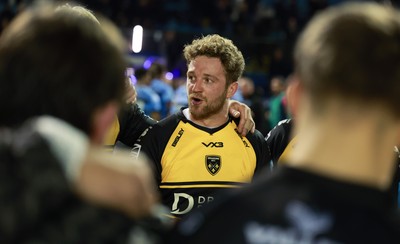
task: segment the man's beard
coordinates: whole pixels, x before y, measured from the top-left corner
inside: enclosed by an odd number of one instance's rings
[[[227,91],[225,90],[223,94],[215,100],[210,103],[209,104],[207,99],[202,100],[207,104],[202,108],[199,107],[201,106],[192,105],[189,100],[189,111],[193,119],[198,120],[205,119],[211,116],[220,112],[225,104]]]

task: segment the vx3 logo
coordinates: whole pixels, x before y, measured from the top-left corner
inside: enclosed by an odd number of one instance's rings
[[[220,148],[223,147],[223,142],[214,142],[206,143],[202,142],[203,145],[208,148],[209,147],[216,147]]]

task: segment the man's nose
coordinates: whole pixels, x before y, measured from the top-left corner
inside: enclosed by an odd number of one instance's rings
[[[192,85],[191,89],[193,92],[197,92],[202,91],[202,84],[201,80],[197,79]]]

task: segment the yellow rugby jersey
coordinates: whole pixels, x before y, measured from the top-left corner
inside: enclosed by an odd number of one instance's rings
[[[145,153],[154,164],[154,171],[161,193],[163,203],[170,208],[173,215],[181,216],[196,208],[214,200],[223,189],[234,188],[252,181],[254,174],[266,166],[270,161],[266,142],[262,134],[258,131],[245,137],[241,137],[237,132],[237,126],[235,121],[231,119],[221,126],[212,129],[200,126],[186,119],[181,111],[148,128],[132,149],[135,154]]]

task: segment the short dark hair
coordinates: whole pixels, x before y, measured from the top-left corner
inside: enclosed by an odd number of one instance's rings
[[[400,17],[399,12],[391,7],[372,3],[348,3],[324,11],[316,16],[310,23],[300,37],[295,48],[295,59],[296,73],[313,99],[317,101],[313,104],[322,104],[326,98],[332,95],[337,97],[350,98],[365,103],[376,102],[385,106],[393,112],[396,116],[400,116]]]
[[[227,39],[216,34],[212,34],[198,39],[193,40],[191,44],[185,45],[183,52],[185,58],[188,64],[194,59],[199,56],[204,56],[216,58],[219,58],[224,68],[225,74],[227,81],[227,85],[238,80],[241,76],[244,70],[245,62],[242,54],[239,49],[235,46],[231,40]]]
[[[122,102],[124,90],[124,72],[126,65],[121,51],[98,23],[87,18],[72,10],[64,9],[58,12],[52,7],[37,7],[26,11],[16,18],[0,37],[0,110],[2,115],[0,119],[0,125],[11,126],[16,126],[32,117],[42,115],[51,115],[62,119],[89,134],[92,128],[92,118],[96,109],[112,101]]]
[[[155,63],[152,63],[148,70],[148,72],[150,75],[151,79],[160,79],[166,70],[166,66],[161,64],[162,63],[153,62]]]
[[[134,74],[135,74],[136,79],[139,80],[144,79],[142,78],[146,76],[147,73],[148,75],[148,70],[147,70],[144,68],[139,68],[137,69],[136,69]]]

